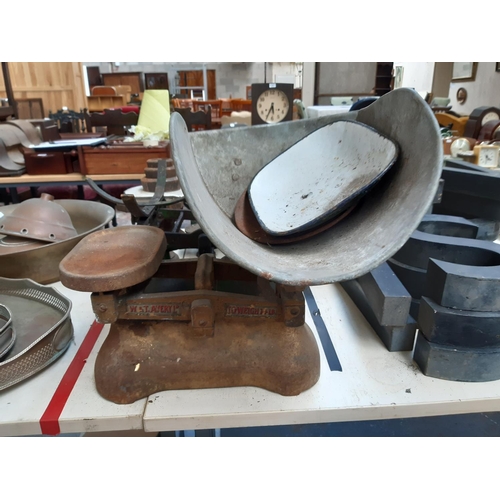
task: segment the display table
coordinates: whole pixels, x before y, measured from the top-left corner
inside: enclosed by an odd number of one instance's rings
[[[298,396],[285,397],[254,387],[170,391],[155,394],[129,405],[117,405],[101,398],[94,389],[93,368],[98,350],[109,330],[109,326],[95,325],[89,294],[68,290],[58,282],[53,286],[73,302],[72,319],[75,331],[75,341],[61,358],[38,375],[0,393],[0,436],[95,432],[104,431],[142,429],[148,432],[175,430],[316,423],[445,415],[451,414],[500,411],[500,381],[484,383],[468,383],[452,382],[425,377],[413,362],[410,352],[388,352],[366,321],[339,285],[324,285],[311,288],[343,371],[331,371],[309,310],[305,318],[317,337],[321,358],[321,377],[314,387]]]
[[[22,187],[36,187],[52,185],[65,186],[63,185],[80,186],[87,185],[86,179],[90,178],[100,185],[117,183],[135,185],[139,183],[144,174],[101,174],[83,175],[79,173],[71,173],[60,175],[30,175],[26,174],[19,176],[0,177],[0,189],[5,188],[9,188],[13,203],[19,203],[17,188]]]

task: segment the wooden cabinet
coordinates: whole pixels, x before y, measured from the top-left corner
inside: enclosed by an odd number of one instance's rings
[[[387,93],[393,89],[393,62],[378,62],[377,65],[375,83],[375,95],[381,96]]]
[[[118,73],[104,73],[101,75],[103,80],[103,85],[110,86],[127,85],[131,87],[131,94],[139,94],[144,92],[145,87],[144,78],[144,74],[141,72],[124,72]]]
[[[95,86],[102,86],[103,84],[99,66],[89,66],[86,68],[87,74],[87,78],[90,91]]]
[[[79,147],[78,151],[81,173],[85,175],[100,174],[143,174],[148,160],[154,158],[165,158],[169,157],[169,141],[161,141],[158,146],[148,147],[134,143],[124,143],[113,145],[114,144],[98,147]]]
[[[167,73],[145,73],[145,86],[146,90],[155,89],[160,89],[169,90],[168,75]]]
[[[203,70],[192,70],[188,71],[178,71],[179,81],[177,85],[179,88],[179,94],[188,94],[188,97],[191,97],[189,90],[190,87],[204,87],[203,74]],[[216,79],[215,70],[206,70],[207,78],[207,88],[208,96],[205,96],[205,100],[212,100],[216,99]],[[193,95],[195,97],[202,97],[201,93]]]

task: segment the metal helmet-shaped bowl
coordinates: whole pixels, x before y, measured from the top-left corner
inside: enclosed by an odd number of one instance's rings
[[[42,194],[41,198],[29,199],[19,204],[11,214],[7,215],[0,219],[0,234],[8,235],[26,239],[48,242],[59,242],[76,236],[77,232],[67,211],[60,205],[53,202],[54,198],[50,195],[46,194]]]

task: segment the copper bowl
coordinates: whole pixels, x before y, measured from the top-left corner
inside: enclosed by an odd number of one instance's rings
[[[13,279],[28,278],[43,285],[59,281],[59,263],[74,247],[82,239],[88,234],[104,228],[112,219],[115,213],[114,209],[98,202],[79,200],[57,200],[53,202],[66,210],[76,231],[76,236],[58,242],[48,243],[26,239],[24,245],[21,238],[0,235],[0,276]],[[18,207],[15,205],[0,207],[0,213],[5,217],[9,216]]]

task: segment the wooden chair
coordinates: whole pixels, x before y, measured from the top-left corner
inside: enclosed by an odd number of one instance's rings
[[[111,135],[126,136],[129,128],[133,125],[137,125],[138,119],[138,114],[133,112],[124,113],[119,109],[107,109],[100,113],[90,113],[90,119],[91,127],[106,127],[106,131],[107,135]]]
[[[187,128],[189,132],[197,131],[202,130],[210,130],[212,127],[212,116],[210,106],[207,111],[198,111],[194,112],[189,108],[174,108],[174,111],[179,113],[183,118],[186,123]]]
[[[221,116],[230,116],[232,111],[233,111],[232,104],[233,99],[227,98],[221,98],[222,103]]]
[[[115,87],[111,86],[93,86],[91,90],[91,95],[97,95],[101,96],[106,95],[118,95],[117,91],[116,91]]]
[[[105,109],[114,108],[118,108],[127,105],[131,98],[130,92],[131,88],[130,86],[94,86],[91,91],[91,95],[86,97],[90,111],[101,112]]]
[[[175,98],[173,99],[172,100],[172,104],[174,108],[185,108],[185,109],[189,108],[193,109],[193,100],[191,99],[181,99]]]
[[[57,123],[57,128],[60,133],[83,133],[91,131],[90,116],[87,109],[81,110],[79,113],[73,110],[63,109],[64,110],[59,110],[55,113],[49,112],[49,118],[53,120]]]
[[[211,113],[212,128],[221,128],[222,106],[222,100],[218,100],[207,100],[203,101],[199,100],[193,100],[193,111],[203,111],[208,112],[209,108]]]
[[[469,117],[467,116],[461,117],[457,117],[452,115],[448,113],[441,112],[437,112],[433,115],[437,118],[438,124],[442,127],[447,127],[451,125],[451,130],[456,131],[456,135],[459,137],[463,137],[465,132],[465,127]]]

